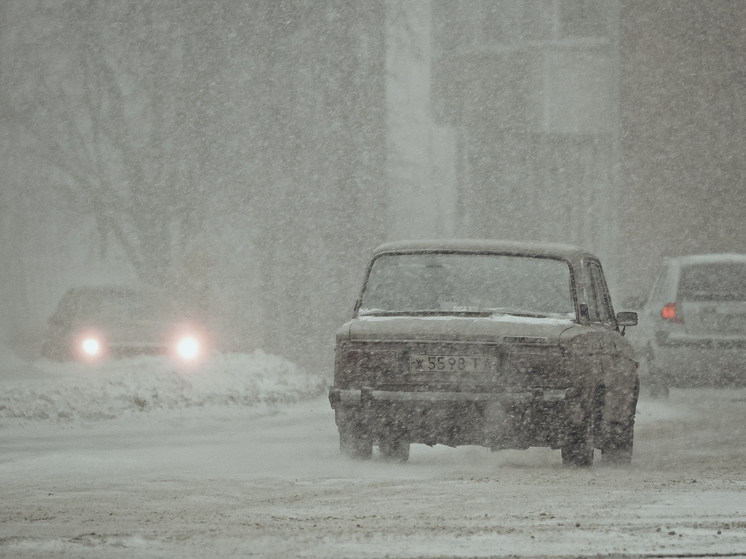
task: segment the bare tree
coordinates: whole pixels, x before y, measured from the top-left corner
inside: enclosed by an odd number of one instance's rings
[[[191,132],[190,112],[195,110],[186,73],[187,63],[185,14],[175,6],[133,0],[126,3],[72,2],[46,9],[43,4],[16,7],[12,50],[4,62],[3,103],[7,118],[23,140],[25,152],[33,155],[39,163],[61,172],[65,179],[54,187],[67,190],[81,212],[95,217],[102,250],[106,250],[112,239],[122,246],[135,270],[145,283],[163,284],[174,277],[180,252],[199,228],[203,218],[206,195],[198,181],[199,161],[193,158],[195,134]]]

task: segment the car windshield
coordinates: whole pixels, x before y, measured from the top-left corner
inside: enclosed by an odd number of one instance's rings
[[[733,263],[712,263],[689,266],[682,269],[678,290],[678,298],[692,300],[733,300],[746,301],[746,263],[731,262]]]
[[[528,316],[575,318],[569,265],[561,260],[524,256],[450,253],[382,255],[375,260],[365,286],[359,314],[366,315],[407,313],[438,314],[479,313],[501,313]]]

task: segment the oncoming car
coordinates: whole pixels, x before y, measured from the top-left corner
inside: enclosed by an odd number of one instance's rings
[[[648,387],[653,396],[667,396],[670,387],[680,388],[710,386],[746,385],[744,366],[746,359],[746,254],[702,254],[677,257],[664,261],[640,314],[640,327],[631,339],[637,348],[644,367],[643,385]]]
[[[180,311],[175,301],[163,292],[114,286],[72,288],[67,291],[60,301],[55,312],[49,320],[49,327],[42,349],[42,356],[53,360],[64,361],[98,362],[105,359],[128,357],[138,355],[170,355],[183,361],[192,362],[204,357],[210,352],[210,339],[204,326],[196,321],[187,319]]]
[[[353,316],[336,334],[334,382],[329,392],[343,453],[356,458],[369,458],[375,445],[386,460],[407,461],[411,443],[484,446],[496,450],[540,446],[560,449],[564,465],[590,466],[597,447],[605,460],[625,463],[631,460],[639,384],[633,350],[623,335],[623,328],[636,324],[636,313],[615,314],[600,262],[594,255],[579,248],[557,244],[466,240],[462,241],[415,241],[384,244],[374,251]]]

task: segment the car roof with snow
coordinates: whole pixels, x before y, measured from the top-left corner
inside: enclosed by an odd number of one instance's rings
[[[673,264],[677,264],[683,266],[700,264],[723,263],[746,263],[746,254],[732,253],[710,253],[708,254],[702,254],[688,255],[671,258],[668,261]]]
[[[491,240],[483,239],[461,239],[451,240],[433,239],[431,240],[413,240],[389,242],[379,246],[373,252],[373,258],[383,253],[402,252],[461,252],[511,254],[544,257],[561,258],[578,263],[583,257],[596,258],[593,254],[579,247],[567,244],[546,242]]]

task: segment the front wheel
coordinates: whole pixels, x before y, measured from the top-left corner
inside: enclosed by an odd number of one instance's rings
[[[604,427],[604,442],[602,450],[602,459],[604,463],[616,465],[629,465],[632,459],[634,435],[634,415],[625,422],[615,422],[607,423]],[[634,397],[636,403],[640,385],[636,385]]]
[[[626,465],[630,464],[632,459],[633,450],[635,415],[640,389],[639,377],[634,386],[630,402],[632,412],[624,422],[610,422],[605,425],[604,442],[604,446],[602,450],[602,458],[604,462],[609,464]],[[666,395],[669,393],[666,389]]]
[[[610,445],[602,449],[602,459],[604,463],[616,465],[627,465],[631,463],[633,451],[633,440],[630,429],[630,435],[624,437],[624,440],[621,440],[615,444]]]
[[[385,439],[380,441],[379,446],[379,450],[382,457],[388,461],[404,463],[409,459],[410,443],[397,439]]]

